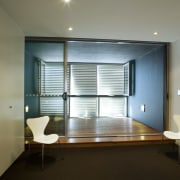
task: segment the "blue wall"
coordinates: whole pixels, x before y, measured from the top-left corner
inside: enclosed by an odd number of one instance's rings
[[[129,104],[128,108],[128,112],[129,116],[151,127],[161,131],[164,129],[163,125],[164,119],[163,121],[164,115],[164,95],[165,75],[164,77],[166,64],[165,46],[163,46],[159,48],[154,50],[148,54],[136,60],[135,77],[135,93],[134,95],[129,97],[128,104]],[[144,104],[145,106],[145,112],[141,111],[141,110],[140,106]]]

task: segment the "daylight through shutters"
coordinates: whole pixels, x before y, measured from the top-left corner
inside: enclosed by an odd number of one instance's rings
[[[129,87],[125,85],[125,79],[128,79],[127,74],[124,70],[124,66],[120,64],[111,65],[109,64],[91,64],[82,63],[78,64],[72,64],[70,67],[71,73],[70,94],[71,98],[70,103],[70,117],[86,117],[109,116],[126,116],[126,97],[124,96],[127,91],[128,90],[124,89]]]
[[[41,86],[40,91],[40,114],[43,115],[50,115],[63,114],[63,106],[60,104],[63,104],[63,100],[62,100],[61,96],[64,90],[64,81],[63,64],[59,63],[41,63],[40,69],[40,82]]]

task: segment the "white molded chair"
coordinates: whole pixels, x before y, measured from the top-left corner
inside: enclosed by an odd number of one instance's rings
[[[57,142],[57,141],[59,137],[57,134],[53,134],[45,135],[44,132],[47,125],[49,121],[49,117],[47,116],[42,116],[44,117],[32,118],[27,119],[27,124],[31,130],[33,135],[33,141],[39,143],[43,144],[42,145],[42,168],[44,165],[44,144],[51,144]]]
[[[176,140],[176,144],[178,145],[178,159],[180,163],[180,115],[174,115],[173,117],[175,124],[177,128],[177,131],[176,132],[172,131],[165,131],[163,132],[164,136],[170,139]]]

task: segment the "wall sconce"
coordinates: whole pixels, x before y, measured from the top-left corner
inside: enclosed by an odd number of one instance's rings
[[[25,112],[29,112],[29,106],[27,104],[25,107]]]

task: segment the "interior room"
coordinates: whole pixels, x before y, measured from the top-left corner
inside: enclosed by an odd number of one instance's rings
[[[114,41],[76,40],[58,41],[50,42],[46,39],[39,41],[31,40],[31,38],[26,38],[25,47],[25,106],[28,110],[25,113],[25,125],[28,118],[37,117],[47,115],[52,117],[46,129],[46,133],[56,133],[60,136],[74,137],[127,136],[159,134],[165,129],[164,124],[166,117],[166,111],[167,101],[165,97],[166,92],[167,70],[166,66],[167,62],[167,43],[123,42]],[[25,130],[25,137],[33,137],[26,125]],[[67,93],[66,100],[61,96]],[[64,56],[64,52],[67,52],[67,57]]]
[[[178,128],[175,123],[174,116],[180,114],[179,104],[180,86],[179,82],[180,70],[179,52],[180,44],[180,10],[179,12],[180,2],[176,0],[169,1],[165,0],[152,1],[140,0],[111,0],[63,0],[38,0],[34,1],[22,0],[0,0],[0,77],[2,85],[0,91],[0,163],[0,179],[14,178],[16,173],[18,179],[28,179],[30,173],[38,178],[43,174],[44,178],[48,178],[51,173],[58,174],[58,167],[62,167],[61,172],[62,179],[81,179],[96,178],[90,174],[87,178],[80,176],[81,172],[78,167],[83,170],[83,176],[89,172],[83,164],[95,171],[97,167],[101,166],[97,179],[106,179],[121,171],[125,180],[125,173],[131,165],[136,166],[136,162],[147,174],[150,167],[159,174],[159,178],[168,177],[167,173],[180,177],[180,174],[175,174],[173,168],[165,173],[164,169],[171,167],[178,169],[176,155],[170,158],[165,153],[165,148],[159,155],[154,144],[161,148],[168,144],[168,151],[172,152],[171,144],[175,145],[175,153],[177,153],[177,141],[173,141],[163,136],[163,131],[168,130],[178,133]],[[45,133],[49,134],[54,133],[60,137],[57,142],[45,148],[45,152],[56,157],[52,164],[45,163],[44,174],[39,166],[41,162],[36,165],[29,161],[28,146],[32,152],[42,149],[33,140],[33,135],[25,120],[45,115],[49,116],[50,120]],[[133,170],[132,175],[138,174],[140,180],[144,178],[140,171]],[[117,166],[116,171],[112,168],[106,171],[108,164]],[[123,158],[123,171],[119,170],[120,162]],[[72,174],[67,170],[71,166]],[[20,171],[25,173],[22,177]],[[99,163],[94,161],[99,158]],[[156,171],[157,163],[159,171]],[[86,162],[92,160],[90,164]]]

